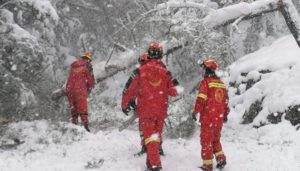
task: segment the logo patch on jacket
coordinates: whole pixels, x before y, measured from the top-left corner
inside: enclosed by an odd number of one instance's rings
[[[157,87],[161,85],[162,81],[160,78],[159,80],[157,80],[149,81],[149,82],[153,87]]]
[[[215,100],[219,103],[221,103],[224,97],[223,89],[219,88],[218,87],[215,91]]]

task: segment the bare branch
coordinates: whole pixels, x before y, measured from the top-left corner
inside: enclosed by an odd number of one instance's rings
[[[68,0],[68,4],[71,5],[78,7],[85,8],[83,9],[91,10],[95,12],[103,12],[99,9],[94,7],[81,4],[76,3],[69,1]]]
[[[208,28],[216,28],[230,24],[234,22],[239,18],[242,17],[242,20],[246,20],[249,19],[279,10],[282,14],[285,20],[288,27],[300,48],[300,18],[298,14],[296,9],[291,0],[265,0],[263,1],[256,1],[252,3],[246,3],[244,2],[216,10],[212,13],[208,15],[200,21]]]
[[[240,29],[238,28],[238,24],[243,20],[244,16],[241,16],[241,17],[237,19],[234,23],[232,23],[230,31],[230,35],[231,37],[233,33],[233,29],[235,29],[239,32],[237,33],[241,33]]]
[[[10,0],[7,2],[3,3],[0,7],[0,9],[7,5],[7,4],[11,4],[16,2],[16,0]]]
[[[139,23],[142,20],[147,17],[151,14],[162,10],[165,10],[173,8],[195,8],[200,10],[207,11],[208,12],[213,10],[204,5],[199,3],[189,2],[184,3],[180,2],[168,2],[166,3],[158,4],[156,8],[150,10],[140,15],[142,16],[138,18],[138,19],[133,22],[130,22],[125,25],[124,25],[111,36],[113,37],[120,32],[125,28],[129,26],[133,26],[131,27],[134,28],[138,22]]]
[[[121,71],[125,71],[127,68],[125,67],[113,65],[112,65],[105,67],[105,74],[104,74],[101,76],[97,78],[96,77],[96,82],[98,83],[103,81],[113,76]]]
[[[108,59],[105,64],[106,65],[107,65],[111,58],[115,48],[115,44],[112,49]]]
[[[165,56],[167,56],[172,53],[178,50],[183,48],[183,47],[188,45],[188,44],[187,40],[184,44],[170,48],[171,49],[168,49],[164,55]]]

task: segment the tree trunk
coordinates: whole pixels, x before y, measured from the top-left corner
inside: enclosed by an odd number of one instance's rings
[[[297,10],[293,4],[291,0],[283,0],[285,1],[279,0],[279,9],[283,16],[289,29],[291,33],[295,39],[299,47],[300,47],[300,18],[297,12]]]

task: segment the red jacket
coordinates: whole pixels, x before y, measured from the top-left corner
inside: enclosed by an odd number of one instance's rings
[[[136,69],[131,76],[127,82],[125,87],[123,91],[122,101],[121,105],[122,109],[126,109],[131,101],[137,100],[137,110],[136,112],[139,118],[154,118],[165,119],[167,115],[168,101],[168,96],[174,96],[178,95],[175,87],[178,82],[173,80],[171,74],[167,70],[161,61],[151,59],[145,64]]]
[[[70,92],[74,92],[74,91],[78,92],[82,91],[83,92],[87,92],[91,91],[94,87],[94,78],[91,64],[86,61],[81,59],[76,61],[71,64],[71,68],[66,86],[66,93]]]
[[[194,114],[200,112],[200,121],[203,126],[212,124],[218,126],[222,126],[224,119],[228,115],[229,111],[228,102],[227,90],[224,84],[218,77],[214,76],[205,76],[203,80],[201,81],[198,92],[198,96],[196,102],[194,110]]]

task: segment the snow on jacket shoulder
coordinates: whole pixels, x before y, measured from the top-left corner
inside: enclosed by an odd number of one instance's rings
[[[71,68],[70,70],[68,79],[66,87],[66,91],[67,93],[73,91],[80,91],[84,92],[91,91],[94,87],[94,78],[91,64],[84,60],[77,60],[71,64]]]
[[[123,92],[122,103],[122,109],[127,108],[131,100],[137,100],[137,113],[139,118],[150,118],[155,117],[163,119],[167,116],[168,100],[168,96],[174,96],[178,95],[177,91],[176,91],[172,76],[161,62],[154,59],[152,59],[142,66],[136,70],[134,72],[129,79],[125,87]]]

